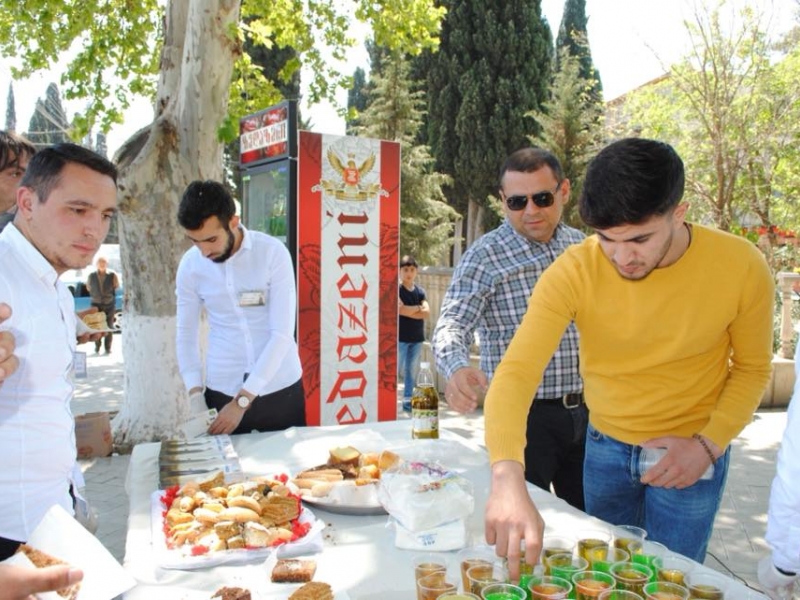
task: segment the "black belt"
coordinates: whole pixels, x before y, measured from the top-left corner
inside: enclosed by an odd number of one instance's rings
[[[540,402],[553,403],[557,402],[562,404],[567,409],[574,409],[579,407],[584,402],[583,393],[571,393],[563,396],[552,398],[536,398],[534,402]]]

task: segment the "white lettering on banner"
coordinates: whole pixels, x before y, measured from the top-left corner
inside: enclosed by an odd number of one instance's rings
[[[380,217],[377,194],[358,200],[342,199],[342,194],[323,192],[323,216],[321,241],[320,312],[320,420],[322,425],[360,423],[378,420],[380,262]],[[326,156],[329,147],[350,144],[346,149],[334,148],[343,155],[353,154],[379,157],[380,145],[378,140],[324,136],[322,156]],[[328,161],[323,161],[323,179],[334,182],[343,181],[342,176]],[[379,168],[368,174],[375,185],[379,185]]]
[[[268,147],[275,144],[286,142],[288,138],[288,129],[286,120],[252,131],[242,133],[240,137],[240,144],[242,153]]]

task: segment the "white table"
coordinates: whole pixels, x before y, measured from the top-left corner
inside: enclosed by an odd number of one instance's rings
[[[393,421],[353,426],[292,428],[283,432],[232,436],[244,471],[249,475],[270,475],[281,472],[292,473],[325,462],[330,447],[351,444],[365,452],[389,448],[393,449],[411,446],[413,450],[439,459],[447,467],[458,471],[473,483],[476,508],[467,526],[473,543],[483,543],[483,516],[489,489],[489,466],[486,451],[460,435],[444,430],[439,441],[411,441],[409,421]],[[130,510],[124,567],[141,583],[125,595],[126,600],[155,600],[159,598],[194,600],[207,598],[222,585],[239,585],[253,590],[254,599],[286,598],[297,586],[271,584],[264,565],[222,566],[196,571],[165,570],[158,567],[151,547],[150,496],[158,486],[158,458],[160,443],[137,445],[132,453],[126,485],[130,500]],[[349,516],[330,513],[316,508],[314,513],[328,525],[323,534],[325,550],[314,557],[317,562],[316,580],[332,584],[338,600],[406,600],[414,595],[412,558],[417,552],[397,549],[394,544],[394,530],[387,526],[387,516]],[[530,493],[545,520],[547,534],[561,533],[574,536],[587,529],[610,529],[609,525],[576,509],[541,489],[529,485]],[[748,588],[733,580],[729,599],[748,598]],[[454,552],[448,552],[451,572],[458,573]]]

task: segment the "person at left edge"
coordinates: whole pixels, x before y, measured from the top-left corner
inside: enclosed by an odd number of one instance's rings
[[[28,537],[50,507],[57,504],[72,513],[74,504],[69,490],[81,487],[80,469],[77,464],[73,417],[69,408],[73,393],[72,371],[76,342],[76,320],[73,297],[58,276],[67,270],[87,267],[107,235],[116,207],[116,167],[109,161],[89,150],[73,144],[59,144],[39,151],[31,160],[17,192],[17,209],[14,221],[0,233],[0,299],[12,307],[11,315],[0,326],[14,335],[19,366],[0,386],[0,453],[3,457],[3,467],[0,471],[0,560],[10,556]]]
[[[181,376],[191,397],[203,393],[206,405],[220,412],[207,431],[211,434],[247,433],[254,430],[273,431],[306,424],[302,369],[294,336],[297,299],[293,268],[288,250],[282,242],[261,232],[246,230],[236,213],[233,198],[221,183],[213,181],[194,181],[187,187],[179,205],[178,220],[193,245],[181,258],[176,277],[177,314],[177,355]],[[202,308],[206,311],[209,327],[204,370],[200,352],[199,321]]]

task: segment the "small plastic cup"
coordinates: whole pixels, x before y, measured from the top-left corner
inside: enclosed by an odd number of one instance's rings
[[[656,573],[656,581],[663,581],[685,586],[685,578],[694,568],[694,563],[689,559],[677,554],[671,552],[657,558],[654,562],[654,566]]]
[[[727,591],[730,585],[730,579],[720,574],[708,571],[694,570],[686,575],[685,581],[687,589],[689,590],[689,598],[699,600],[724,600]]]
[[[612,537],[609,532],[600,530],[587,530],[580,533],[577,543],[577,549],[578,555],[584,558],[591,564],[596,556],[600,556],[606,553],[611,543]]]
[[[654,571],[652,581],[656,581],[656,568],[653,563],[658,559],[670,553],[669,549],[663,544],[649,540],[643,540],[641,552],[631,555],[631,562],[642,564],[649,567]]]
[[[646,584],[643,589],[645,600],[687,600],[689,596],[689,592],[687,588],[677,584],[663,581],[657,581]]]
[[[610,568],[612,564],[619,562],[630,562],[630,557],[629,553],[621,549],[612,546],[608,548],[607,552],[601,556],[594,556],[594,560],[590,562],[589,569],[610,574]]]
[[[467,591],[462,592],[456,591],[449,591],[451,592],[446,592],[438,596],[438,600],[444,598],[450,600],[483,600],[479,597]]]
[[[615,563],[610,568],[611,574],[616,581],[616,588],[619,590],[625,590],[633,592],[643,597],[643,588],[645,584],[649,582],[653,575],[653,570],[647,566],[635,563]]]
[[[533,576],[528,584],[528,589],[533,600],[563,600],[567,598],[572,590],[572,584],[568,581],[561,578],[546,576]]]
[[[440,571],[431,573],[416,580],[417,596],[418,600],[437,600],[442,593],[453,591],[457,591],[458,587],[457,582],[453,579],[449,579],[445,571]]]
[[[525,600],[527,597],[526,591],[519,586],[508,583],[499,583],[495,584],[488,584],[483,590],[481,597],[485,600]]]
[[[546,559],[550,572],[551,576],[567,580],[571,582],[573,574],[586,570],[589,565],[588,561],[581,557],[570,554],[555,554]],[[575,591],[573,587],[569,597],[575,599]]]
[[[607,590],[601,593],[597,600],[645,600],[642,596],[634,592],[623,590],[616,589],[612,590]]]
[[[447,562],[445,557],[441,555],[433,553],[420,554],[415,555],[412,560],[414,571],[415,583],[427,576],[434,574],[441,574],[444,579],[447,571]],[[423,593],[417,585],[417,600],[425,600]]]
[[[614,528],[614,546],[626,551],[632,556],[637,553],[641,552],[642,545],[647,536],[647,532],[641,527],[629,525],[621,525]]]
[[[470,586],[467,576],[467,571],[470,567],[481,564],[490,565],[500,560],[492,547],[485,545],[478,545],[465,548],[459,551],[456,556],[460,569],[462,581],[462,589],[469,590]]]
[[[572,579],[576,600],[596,600],[603,591],[614,588],[616,581],[610,574],[597,571],[583,571],[573,574]]]
[[[557,554],[570,554],[574,553],[577,541],[575,538],[563,535],[549,535],[543,537],[542,548],[539,562],[544,565],[545,575],[550,575],[546,559],[551,556]]]
[[[509,583],[509,577],[508,569],[498,562],[488,564],[477,564],[467,569],[467,579],[470,586],[465,590],[480,597],[484,588],[489,585],[495,583]]]

